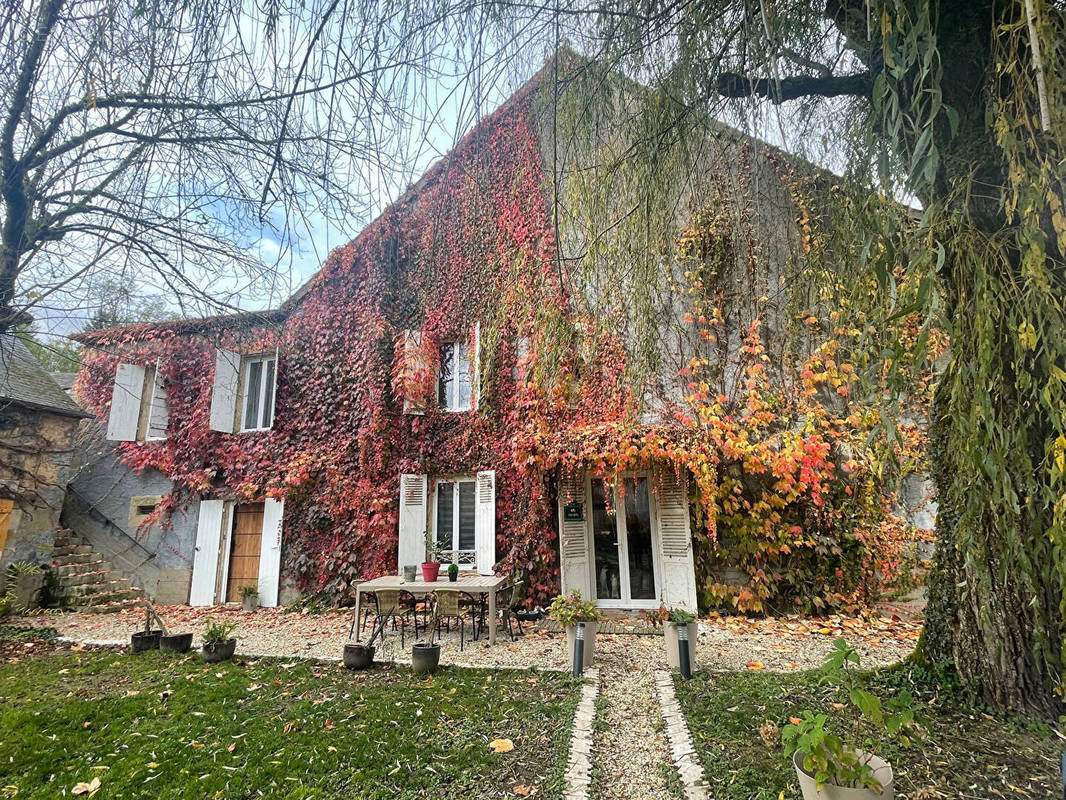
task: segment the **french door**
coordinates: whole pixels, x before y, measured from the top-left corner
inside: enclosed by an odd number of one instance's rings
[[[621,477],[615,488],[608,487],[601,478],[590,478],[591,515],[593,554],[593,581],[598,606],[606,608],[655,608],[659,601],[659,568],[653,521],[649,481],[647,475],[629,474]]]

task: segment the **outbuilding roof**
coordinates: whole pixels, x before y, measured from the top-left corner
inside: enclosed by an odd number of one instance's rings
[[[0,403],[14,403],[28,408],[48,411],[65,416],[89,418],[91,414],[78,406],[74,401],[56,382],[34,357],[22,341],[12,334],[0,334]]]

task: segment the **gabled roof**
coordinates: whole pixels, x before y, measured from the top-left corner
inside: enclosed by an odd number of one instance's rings
[[[70,417],[88,418],[94,416],[79,407],[51,377],[29,351],[23,342],[12,334],[1,334],[0,339],[0,403],[14,403],[28,408],[46,411]]]

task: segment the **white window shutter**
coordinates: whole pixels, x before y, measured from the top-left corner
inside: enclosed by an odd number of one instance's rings
[[[589,511],[585,488],[585,478],[583,474],[564,475],[561,480],[558,500],[560,525],[560,562],[562,590],[564,594],[574,590],[579,590],[585,599],[593,599],[590,576],[591,564],[588,529],[588,519]],[[583,519],[579,521],[567,521],[565,517],[565,506],[570,503],[580,504]]]
[[[476,506],[475,517],[475,547],[477,572],[482,575],[493,575],[496,562],[496,535],[495,470],[477,472],[475,491]]]
[[[230,433],[234,432],[237,406],[240,364],[241,360],[239,353],[216,349],[215,370],[212,391],[209,428],[213,430]]]
[[[267,498],[264,503],[264,511],[262,528],[258,583],[259,604],[264,607],[276,607],[278,602],[284,506],[284,501]]]
[[[403,399],[403,414],[423,415],[425,403],[423,381],[428,370],[428,364],[422,347],[423,341],[421,330],[412,329],[404,332],[402,343],[402,367],[400,371],[400,389]]]
[[[694,613],[697,609],[694,560],[689,517],[687,489],[685,481],[679,479],[672,469],[659,470],[658,515],[659,523],[658,540],[662,579],[662,601],[671,607],[681,607]]]
[[[398,555],[397,574],[402,574],[403,566],[418,565],[425,561],[426,555],[425,536],[427,520],[427,490],[428,480],[426,474],[402,474],[400,482]]]
[[[157,359],[154,372],[154,377],[149,407],[146,434],[146,439],[153,440],[165,440],[167,436],[167,429],[169,422],[169,413],[166,389],[161,368],[161,360]]]
[[[192,576],[189,599],[189,606],[208,606],[214,604],[220,542],[223,520],[224,504],[222,500],[202,499],[199,505],[199,513],[193,559]]]
[[[479,321],[474,324],[472,333],[473,351],[471,381],[471,409],[477,410],[479,403],[481,387],[481,358],[480,323]]]
[[[276,345],[275,352],[275,356],[273,376],[273,383],[271,392],[270,427],[273,428],[275,419],[277,404],[277,388],[278,374],[280,366],[280,348]]]
[[[114,441],[136,441],[137,433],[144,379],[144,367],[121,362],[117,367],[107,430],[107,439]]]

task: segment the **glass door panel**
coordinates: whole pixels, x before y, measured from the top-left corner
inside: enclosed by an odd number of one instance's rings
[[[653,600],[657,598],[655,583],[654,560],[648,478],[638,477],[633,480],[626,479],[623,486],[625,511],[625,524],[627,537],[629,600]]]
[[[592,513],[596,598],[602,600],[622,600],[622,588],[619,537],[616,514],[609,511],[604,483],[601,478],[591,480],[591,507]]]

